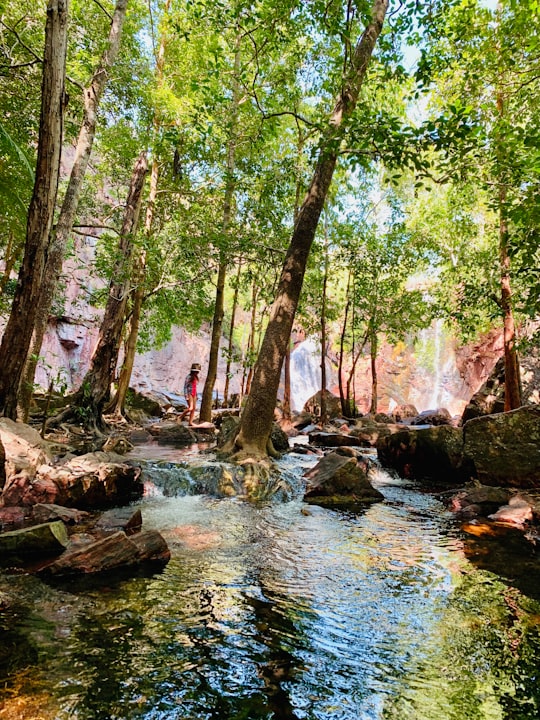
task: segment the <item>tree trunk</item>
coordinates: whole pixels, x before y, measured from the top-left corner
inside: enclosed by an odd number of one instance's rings
[[[308,257],[336,165],[339,145],[343,132],[342,123],[354,110],[374,47],[382,28],[388,5],[388,0],[375,0],[372,10],[372,17],[355,48],[349,73],[344,79],[342,90],[329,120],[329,127],[322,142],[312,180],[297,219],[284,263],[276,297],[271,310],[269,321],[254,372],[254,378],[241,420],[240,427],[235,443],[245,457],[263,457],[267,454],[282,366],[290,336],[301,290]]]
[[[227,361],[225,377],[225,383],[223,397],[223,406],[227,408],[229,389],[231,370],[233,349],[233,337],[234,333],[236,312],[238,303],[239,288],[242,262],[240,258],[238,266],[231,310],[231,320],[228,344]]]
[[[222,248],[220,252],[218,274],[209,359],[206,379],[202,396],[199,416],[201,422],[212,422],[212,407],[213,391],[217,375],[217,371],[224,310],[224,297],[227,263],[226,251]],[[233,89],[230,130],[227,153],[225,194],[224,198],[222,230],[223,240],[227,237],[232,215],[232,208],[236,183],[234,175],[236,160],[236,154],[238,115],[240,96],[240,87],[239,83],[241,56],[240,50],[241,36],[239,32],[236,39],[233,78]]]
[[[42,344],[48,323],[49,315],[61,272],[68,239],[72,229],[78,207],[80,193],[91,153],[96,129],[98,107],[108,78],[108,73],[118,54],[123,24],[125,19],[127,0],[117,0],[111,23],[107,45],[90,84],[83,92],[84,106],[84,115],[77,142],[74,161],[55,230],[51,237],[35,320],[32,348],[26,364],[20,395],[20,404],[24,417],[27,417],[31,398],[35,373]]]
[[[326,363],[327,332],[326,325],[326,311],[327,289],[328,265],[328,238],[327,225],[325,221],[324,261],[323,282],[322,294],[321,317],[321,401],[320,405],[321,411],[320,421],[323,426],[328,422],[328,417],[326,395],[327,384]]]
[[[254,368],[255,348],[256,326],[256,317],[257,299],[258,291],[256,279],[254,277],[252,285],[251,309],[250,332],[248,343],[247,356],[248,372],[244,392],[246,395],[250,393],[251,385],[253,377]]]
[[[92,357],[89,369],[73,401],[74,410],[89,427],[102,425],[102,411],[109,397],[110,388],[117,365],[126,305],[131,281],[131,262],[133,250],[133,240],[136,234],[147,167],[146,151],[143,151],[137,160],[132,175],[120,238],[119,257],[114,269],[109,288],[109,295],[100,329],[97,345]]]
[[[64,90],[67,38],[68,0],[49,0],[47,10],[39,135],[35,182],[28,212],[25,250],[10,315],[0,346],[0,409],[6,417],[16,418],[19,387],[31,341],[36,314],[39,306],[50,233],[57,195],[63,130]]]
[[[340,348],[338,366],[338,381],[340,398],[341,410],[345,417],[352,417],[350,398],[345,396],[345,391],[343,385],[343,368],[345,348],[345,339],[348,317],[351,303],[350,294],[351,272],[348,273],[346,296],[346,302],[343,323],[340,338]],[[354,348],[353,346],[351,357],[354,357]]]
[[[378,352],[378,341],[375,327],[371,325],[369,333],[370,337],[370,353],[371,375],[372,380],[371,385],[372,386],[371,393],[371,403],[369,412],[374,415],[377,413],[378,399],[378,379],[376,363]]]
[[[512,304],[512,296],[510,276],[510,259],[508,251],[508,238],[509,234],[506,208],[507,202],[507,187],[504,166],[505,160],[502,148],[502,142],[497,148],[499,179],[498,186],[499,226],[499,250],[501,281],[501,307],[503,315],[503,330],[505,377],[505,412],[518,408],[522,405],[522,392],[519,361],[516,346],[516,332]],[[497,111],[500,121],[504,116],[505,111],[503,94],[500,90],[497,95]]]

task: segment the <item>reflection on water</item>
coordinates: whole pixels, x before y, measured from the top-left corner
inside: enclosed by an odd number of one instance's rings
[[[51,587],[32,577],[11,577],[21,603],[3,619],[7,641],[21,650],[2,659],[3,709],[0,718],[78,719],[82,720],[142,718],[146,720],[199,719],[356,720],[409,718],[431,720],[538,718],[539,604],[485,570],[476,570],[466,558],[461,538],[447,527],[448,519],[438,501],[379,471],[376,482],[386,499],[357,515],[306,506],[300,501],[259,506],[199,496],[165,497],[155,493],[141,503],[145,528],[160,529],[172,549],[171,563],[158,575],[106,581],[98,585]],[[316,460],[303,456],[283,461],[287,472],[298,462],[305,468]]]

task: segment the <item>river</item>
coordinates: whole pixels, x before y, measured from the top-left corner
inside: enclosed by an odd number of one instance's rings
[[[474,549],[438,499],[409,483],[376,469],[372,480],[386,499],[354,514],[305,505],[300,499],[259,505],[192,494],[165,496],[159,486],[160,471],[169,478],[177,469],[156,456],[151,467],[155,485],[140,503],[145,529],[159,529],[171,547],[172,559],[160,573],[50,586],[32,575],[0,575],[0,587],[8,583],[19,599],[15,607],[1,617],[3,645],[0,668],[0,718],[31,720],[177,720],[274,720],[525,720],[539,717],[540,605],[535,577],[516,583],[480,566],[481,548]],[[293,453],[281,462],[283,472],[298,479],[317,459]],[[179,455],[184,476],[199,456],[193,452]]]

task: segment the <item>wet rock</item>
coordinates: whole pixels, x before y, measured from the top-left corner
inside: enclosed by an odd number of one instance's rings
[[[350,429],[350,435],[357,438],[362,441],[359,445],[366,447],[375,447],[379,438],[388,436],[403,429],[403,427],[394,423],[379,423],[369,416],[365,416],[357,420],[353,428]]]
[[[441,426],[419,429],[406,429],[379,439],[376,446],[379,459],[384,466],[395,469],[402,477],[438,482],[462,484],[463,480],[469,479],[469,468],[462,463],[463,443],[462,429],[446,425]]]
[[[22,525],[26,518],[28,510],[27,508],[16,506],[9,507],[0,507],[0,530],[2,530],[6,527]]]
[[[170,558],[170,552],[166,543],[160,534],[155,531],[148,531],[129,538],[124,532],[120,531],[99,540],[71,549],[62,554],[59,558],[42,569],[39,573],[45,576],[68,576],[76,574],[92,574],[120,568],[137,566],[144,562],[151,562],[160,565],[166,564]]]
[[[141,411],[148,417],[161,417],[163,414],[163,408],[158,397],[150,393],[143,393],[129,387],[126,397],[126,407],[129,415],[130,410],[136,410]]]
[[[305,473],[306,483],[306,490],[304,496],[305,502],[331,507],[352,507],[365,503],[375,502],[384,499],[383,495],[372,486],[367,476],[367,465],[356,458],[336,453],[330,453],[324,457],[311,469]]]
[[[363,438],[354,435],[317,431],[309,434],[309,441],[311,445],[322,447],[331,447],[354,446],[366,447],[367,445]]]
[[[396,407],[391,414],[395,422],[404,422],[410,420],[415,417],[419,415],[419,411],[417,409],[413,404],[404,404]]]
[[[510,412],[480,417],[468,421],[463,427],[464,447],[464,457],[471,465],[477,478],[482,484],[526,488],[540,487],[540,404],[523,407]]]
[[[274,448],[278,452],[287,452],[290,448],[288,435],[284,431],[277,423],[273,423],[270,438]]]
[[[0,555],[31,555],[35,556],[57,554],[64,551],[69,542],[66,528],[63,522],[59,520],[53,522],[40,524],[7,532],[0,533]]]
[[[142,525],[142,515],[140,509],[127,508],[115,508],[102,513],[94,526],[96,530],[107,532],[116,532],[120,530],[124,531],[127,536],[140,532]]]
[[[190,427],[176,422],[168,422],[166,423],[155,423],[148,428],[149,432],[156,437],[159,445],[171,445],[180,446],[191,445],[197,441],[197,437]]]
[[[509,499],[508,504],[501,507],[494,513],[487,517],[496,522],[501,522],[518,528],[522,528],[533,520],[533,508],[530,502],[520,495],[516,495]]]
[[[37,503],[36,505],[32,506],[30,514],[31,518],[34,522],[41,523],[50,522],[56,520],[61,520],[66,524],[71,525],[80,523],[83,519],[88,517],[90,513],[73,508],[70,508],[54,504]]]

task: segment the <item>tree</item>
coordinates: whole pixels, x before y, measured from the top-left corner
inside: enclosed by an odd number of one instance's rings
[[[127,5],[127,0],[117,0],[111,22],[107,45],[103,53],[89,85],[83,89],[84,114],[77,141],[74,160],[58,218],[50,242],[36,315],[33,344],[26,365],[20,393],[20,401],[25,419],[27,419],[36,368],[45,332],[47,327],[49,314],[61,271],[67,244],[76,215],[83,182],[91,154],[95,136],[99,103],[104,90],[110,70],[118,54]]]
[[[38,149],[34,189],[28,212],[26,239],[24,255],[9,319],[0,346],[0,408],[5,416],[16,419],[19,386],[30,343],[39,302],[49,244],[58,187],[64,111],[64,92],[67,40],[68,0],[48,0],[42,87],[42,98]]]
[[[280,282],[256,365],[252,387],[242,414],[239,431],[229,449],[235,447],[242,452],[239,457],[264,458],[267,454],[282,365],[286,353],[301,290],[309,252],[316,232],[319,220],[331,183],[338,156],[340,141],[344,133],[344,125],[356,106],[360,92],[375,45],[382,29],[388,6],[388,0],[375,0],[369,21],[355,47],[337,99],[320,142],[318,155],[310,186],[305,197],[296,222],[281,274]]]
[[[117,260],[110,283],[107,302],[99,333],[98,341],[91,359],[90,367],[72,401],[69,413],[79,419],[89,428],[98,429],[103,425],[102,412],[108,400],[117,364],[125,315],[125,311],[132,275],[132,257],[142,200],[142,196],[147,168],[147,154],[144,150],[139,156],[134,166],[121,229]]]

